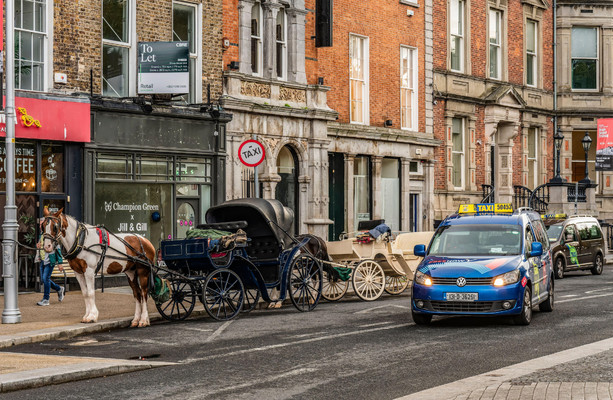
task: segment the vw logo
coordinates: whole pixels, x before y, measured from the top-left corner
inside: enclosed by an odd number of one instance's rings
[[[466,285],[466,279],[463,277],[459,277],[456,281],[457,286],[462,287]]]

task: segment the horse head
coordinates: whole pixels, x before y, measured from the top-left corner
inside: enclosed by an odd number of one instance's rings
[[[43,234],[43,249],[48,253],[52,253],[65,235],[65,231],[68,224],[65,216],[63,213],[63,208],[52,214],[48,210],[45,206],[43,215],[44,217],[41,226]]]

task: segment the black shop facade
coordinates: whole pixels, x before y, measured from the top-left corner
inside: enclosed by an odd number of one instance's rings
[[[207,208],[225,201],[225,169],[226,157],[225,140],[226,124],[231,118],[230,114],[212,108],[165,105],[139,105],[131,101],[91,99],[91,124],[92,140],[84,145],[84,219],[94,224],[99,224],[116,233],[137,233],[149,238],[157,249],[161,240],[173,238],[183,238],[188,230],[203,222]]]

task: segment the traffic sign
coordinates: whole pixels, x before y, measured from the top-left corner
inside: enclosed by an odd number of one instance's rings
[[[249,167],[255,167],[264,161],[265,155],[265,150],[263,144],[256,140],[248,140],[239,145],[238,155],[241,162],[245,165]]]

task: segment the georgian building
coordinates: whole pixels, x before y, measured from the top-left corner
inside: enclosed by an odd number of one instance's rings
[[[546,0],[434,0],[434,115],[435,137],[443,143],[437,150],[435,190],[435,219],[440,220],[457,209],[460,203],[481,202],[485,194],[492,193],[489,201],[510,202],[517,190],[533,190],[552,177],[554,87],[553,64],[553,13],[551,5]]]

